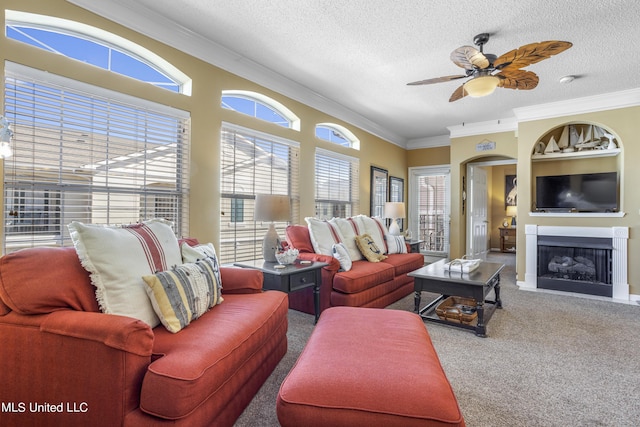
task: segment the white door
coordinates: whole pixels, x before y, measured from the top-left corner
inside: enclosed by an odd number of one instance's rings
[[[474,259],[480,259],[485,260],[488,252],[488,227],[489,223],[488,212],[487,170],[482,167],[469,165],[467,169],[467,174],[469,185],[469,198],[468,217],[467,240],[467,257]]]

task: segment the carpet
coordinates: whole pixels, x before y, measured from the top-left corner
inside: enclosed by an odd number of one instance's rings
[[[431,323],[426,325],[447,376],[452,385],[468,427],[595,426],[637,426],[640,421],[640,306],[550,293],[521,291],[515,283],[515,254],[492,254],[489,260],[506,264],[501,277],[501,295],[504,308],[497,311],[487,325],[487,338],[480,338],[469,332]],[[234,425],[238,427],[253,426],[278,426],[275,404],[279,387],[296,360],[313,329],[313,316],[289,309],[288,352]],[[413,294],[386,308],[413,311]],[[429,299],[426,293],[422,297],[423,305]],[[418,366],[415,375],[421,375]]]

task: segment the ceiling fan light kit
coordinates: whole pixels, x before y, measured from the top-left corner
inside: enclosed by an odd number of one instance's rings
[[[498,77],[491,75],[486,75],[477,77],[466,82],[463,86],[465,91],[469,96],[474,97],[481,97],[489,95],[493,93],[498,86],[500,80]]]
[[[408,83],[408,85],[425,85],[466,78],[469,79],[454,91],[449,100],[451,103],[468,95],[472,97],[480,97],[489,95],[498,87],[509,89],[530,90],[537,86],[539,79],[537,74],[521,69],[558,54],[571,47],[573,43],[562,41],[547,41],[525,45],[499,56],[483,53],[483,46],[489,41],[490,33],[483,33],[474,37],[474,43],[479,49],[469,46],[462,46],[456,49],[451,53],[450,58],[454,63],[465,70],[465,75],[451,75]]]

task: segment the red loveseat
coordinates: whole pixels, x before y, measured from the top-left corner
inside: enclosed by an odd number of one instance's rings
[[[308,227],[300,225],[291,225],[286,228],[286,236],[288,245],[299,250],[299,259],[325,262],[329,264],[322,269],[322,283],[320,287],[320,310],[335,306],[343,306],[383,308],[414,292],[413,279],[406,274],[424,266],[424,256],[418,253],[408,253],[390,254],[385,260],[375,263],[364,260],[353,261],[351,271],[340,271],[340,264],[337,259],[331,256],[315,253],[312,243]],[[312,290],[308,289],[289,294],[289,304],[291,308],[308,313],[314,314]]]
[[[19,251],[0,257],[0,400],[2,407],[0,422],[3,426],[154,426],[158,425],[231,426],[287,351],[287,295],[277,291],[262,291],[262,272],[248,269],[221,268],[224,302],[211,309],[180,332],[172,334],[161,325],[153,329],[143,322],[129,317],[100,313],[89,275],[82,267],[74,248],[38,248]]]

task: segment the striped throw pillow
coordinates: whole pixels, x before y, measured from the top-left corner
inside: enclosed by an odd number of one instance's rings
[[[142,277],[147,286],[146,290],[152,305],[162,324],[172,333],[177,333],[212,307],[222,302],[219,285],[216,278],[216,266],[211,258],[204,258],[196,262],[184,264],[177,266],[170,270]]]
[[[407,248],[405,242],[404,236],[398,236],[389,234],[385,234],[385,238],[387,245],[388,250],[388,254],[392,254],[407,253]]]

